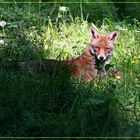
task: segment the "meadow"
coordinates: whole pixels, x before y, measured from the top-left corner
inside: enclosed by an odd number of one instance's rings
[[[84,9],[80,4],[79,9],[80,15],[73,15],[73,10],[67,5],[64,6],[59,4],[54,5],[42,3],[43,4],[34,4],[30,3],[26,4],[19,4],[15,2],[12,4],[0,4],[0,21],[6,21],[6,25],[0,29],[0,102],[0,136],[40,137],[44,136],[48,137],[97,137],[101,136],[103,137],[140,136],[140,22],[136,19],[129,19],[127,18],[119,21],[111,17],[113,15],[108,12],[108,17],[105,17],[89,19],[88,15],[84,15]],[[118,70],[122,73],[121,77],[110,77],[102,79],[98,77],[93,81],[85,85],[80,78],[76,80],[66,76],[62,73],[59,75],[50,77],[44,74],[39,74],[31,73],[25,70],[16,71],[11,68],[12,61],[24,61],[32,59],[39,61],[43,58],[50,58],[63,60],[69,58],[76,57],[82,54],[86,46],[90,41],[89,33],[92,22],[103,35],[115,30],[119,32],[119,36],[115,50],[111,60],[113,66],[110,70]]]

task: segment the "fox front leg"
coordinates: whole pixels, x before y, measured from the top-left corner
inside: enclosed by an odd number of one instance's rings
[[[86,84],[93,80],[94,80],[97,75],[98,71],[97,69],[92,70],[94,69],[90,70],[86,70],[86,71],[83,76],[84,80],[85,85]]]
[[[84,83],[85,84],[86,84],[93,80],[93,76],[92,78],[90,75],[87,75],[83,76],[84,81],[83,79]]]

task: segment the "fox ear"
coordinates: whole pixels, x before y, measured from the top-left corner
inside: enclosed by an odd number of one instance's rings
[[[92,39],[96,39],[99,38],[100,35],[94,27],[91,27],[90,35],[91,39],[92,41]]]
[[[114,41],[115,43],[118,37],[118,32],[116,31],[112,31],[114,32],[111,32],[108,36],[109,41]]]

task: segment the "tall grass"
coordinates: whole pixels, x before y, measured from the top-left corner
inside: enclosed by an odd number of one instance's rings
[[[0,47],[0,62],[1,60],[0,75],[0,136],[139,136],[140,132],[139,116],[140,106],[140,75],[139,71],[140,65],[140,52],[139,31],[140,23],[135,19],[133,26],[126,20],[117,23],[105,17],[101,22],[93,20],[100,32],[105,34],[111,32],[112,30],[116,30],[120,33],[113,57],[111,59],[113,66],[112,70],[120,70],[123,76],[119,79],[115,78],[108,78],[102,79],[98,77],[93,81],[85,86],[81,79],[74,80],[69,77],[65,77],[63,73],[53,77],[49,77],[44,74],[38,74],[30,73],[26,70],[16,71],[11,70],[9,67],[12,61],[23,61],[33,59],[37,61],[42,58],[65,59],[79,56],[84,50],[86,46],[90,41],[89,32],[91,25],[86,19],[81,16],[74,18],[69,10],[64,11],[58,10],[58,12],[54,11],[50,17],[44,14],[38,13],[34,8],[38,6],[25,5],[19,6],[11,5],[5,9],[5,7],[1,8],[2,14],[1,19],[7,20],[7,24],[0,34],[6,43]]]

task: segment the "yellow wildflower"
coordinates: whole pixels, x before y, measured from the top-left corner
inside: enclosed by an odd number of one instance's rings
[[[136,60],[132,60],[131,63],[132,64],[136,64],[137,61]]]
[[[115,78],[119,80],[121,79],[121,76],[117,75]]]

